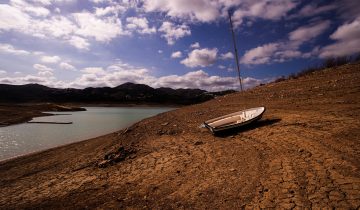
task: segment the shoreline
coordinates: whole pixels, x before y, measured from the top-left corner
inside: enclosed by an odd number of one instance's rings
[[[241,209],[276,208],[281,209],[300,208],[327,208],[356,209],[360,207],[360,161],[358,157],[360,146],[359,140],[360,136],[360,96],[358,86],[360,75],[360,65],[346,65],[329,70],[317,72],[307,76],[266,85],[242,92],[228,95],[200,104],[188,106],[139,121],[126,129],[95,138],[81,141],[16,158],[0,163],[0,194],[0,208],[33,209],[68,209],[75,208],[124,209],[204,209],[208,208],[223,209]],[[215,136],[207,129],[197,127],[205,120],[255,106],[265,106],[267,110],[259,122],[250,127],[220,136]],[[102,168],[98,164],[112,156],[122,157]]]
[[[177,109],[184,106],[172,105],[166,105],[162,106],[153,104],[154,105],[145,104],[141,105],[133,104],[84,104],[64,103],[65,106],[69,106],[74,108],[74,110],[45,110],[47,109],[51,109],[52,107],[39,108],[39,106],[45,106],[50,103],[35,103],[37,104],[29,103],[24,103],[16,104],[8,103],[10,104],[4,103],[0,103],[0,128],[9,126],[19,124],[25,123],[32,120],[37,117],[49,116],[58,115],[54,114],[48,112],[65,112],[84,111],[82,110],[75,110],[81,107],[122,107],[127,108],[125,107],[134,108],[160,108],[167,107]],[[17,110],[13,110],[8,107],[12,107],[15,106]],[[2,111],[3,108],[7,111]]]
[[[116,134],[124,129],[121,130],[97,136],[90,138],[77,141],[69,143],[67,143],[55,146],[50,148],[44,149],[38,151],[30,152],[25,154],[19,155],[1,160],[0,161],[0,166],[7,163],[7,162],[12,161],[16,159],[20,159],[29,157],[35,155],[41,155],[41,153],[43,153],[53,151],[61,148],[68,147],[72,147],[77,144],[79,144],[86,143],[87,141],[91,142],[92,140],[102,138],[111,135],[116,135]]]

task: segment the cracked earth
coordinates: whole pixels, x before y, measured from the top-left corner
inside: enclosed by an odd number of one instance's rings
[[[224,96],[202,104],[180,108],[139,122],[128,129],[93,139],[18,158],[0,163],[0,209],[31,208],[71,209],[75,208],[152,209],[240,209],[318,209],[322,208],[360,209],[360,64],[351,64],[314,73],[304,77],[266,85],[243,92]],[[205,120],[255,106],[266,106],[267,110],[261,121],[249,127],[214,137],[207,129],[198,127]],[[128,148],[136,151],[135,155],[129,156],[123,161],[99,169],[98,165],[109,152],[115,151],[120,147]]]

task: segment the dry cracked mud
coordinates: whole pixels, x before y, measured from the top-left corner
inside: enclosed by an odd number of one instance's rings
[[[350,64],[318,72],[296,79],[266,85],[242,92],[229,95],[201,104],[181,108],[140,121],[127,130],[18,158],[0,163],[0,208],[5,209],[27,208],[32,209],[46,208],[53,209],[91,208],[130,209],[263,209],[318,209],[322,208],[359,209],[360,203],[360,64]],[[267,110],[261,121],[247,128],[218,136],[214,136],[207,130],[198,126],[205,120],[247,108],[266,105]],[[112,164],[104,168],[100,168],[96,165],[104,159],[104,155],[121,147],[133,149],[136,153],[121,162]]]

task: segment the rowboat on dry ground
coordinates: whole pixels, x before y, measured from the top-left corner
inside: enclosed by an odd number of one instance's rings
[[[233,113],[219,117],[205,121],[204,124],[212,133],[216,133],[222,131],[228,130],[234,128],[241,127],[247,125],[260,119],[265,111],[265,107],[259,107],[255,108],[252,108]]]

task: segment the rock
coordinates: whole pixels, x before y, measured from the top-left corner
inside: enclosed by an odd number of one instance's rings
[[[302,149],[301,147],[298,151],[299,153],[300,151],[300,153],[304,151],[303,147]]]
[[[122,133],[123,134],[125,134],[131,131],[131,129],[130,128],[126,128]]]
[[[157,133],[158,135],[162,135],[166,133],[165,132],[161,130],[160,129]]]
[[[202,145],[204,143],[201,141],[196,141],[194,144],[195,146]]]
[[[99,168],[103,168],[107,167],[107,166],[110,162],[110,160],[103,160],[99,162],[98,165]]]
[[[166,122],[161,124],[162,126],[166,126],[170,123]]]

